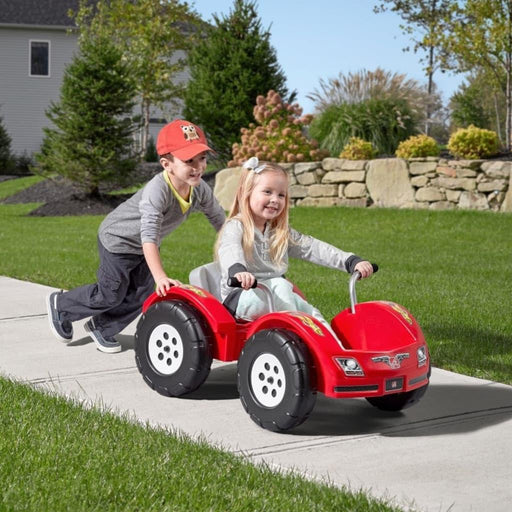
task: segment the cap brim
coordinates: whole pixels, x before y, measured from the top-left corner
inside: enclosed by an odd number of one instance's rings
[[[185,161],[193,158],[200,153],[207,151],[214,152],[210,147],[205,144],[201,143],[191,144],[181,149],[177,150],[171,152],[173,156],[174,156],[180,160]]]

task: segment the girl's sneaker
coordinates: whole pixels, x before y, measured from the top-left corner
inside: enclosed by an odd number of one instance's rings
[[[50,328],[52,332],[58,339],[67,343],[72,340],[73,334],[73,329],[71,321],[61,321],[57,306],[57,298],[59,294],[64,293],[62,291],[50,293],[46,298],[47,311]]]
[[[84,327],[86,331],[94,341],[98,350],[107,353],[113,353],[120,352],[122,348],[119,342],[113,337],[104,337],[95,325],[93,318],[92,318],[85,323]]]

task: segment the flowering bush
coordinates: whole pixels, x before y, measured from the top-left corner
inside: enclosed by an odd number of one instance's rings
[[[350,137],[348,144],[345,145],[339,157],[350,160],[369,160],[375,157],[377,153],[372,143],[364,140],[358,137]]]
[[[395,153],[397,157],[406,159],[411,158],[434,156],[439,156],[440,150],[435,139],[429,136],[421,134],[423,135],[412,136],[400,143]]]
[[[302,108],[297,104],[285,103],[277,92],[270,90],[266,97],[259,95],[256,100],[256,104],[253,110],[254,118],[258,124],[251,123],[248,128],[241,128],[241,142],[233,144],[232,149],[233,158],[227,165],[231,167],[240,165],[250,157],[255,156],[260,160],[279,162],[294,162],[317,161],[329,155],[329,151],[319,148],[316,140],[310,140],[303,134],[303,128],[311,123],[313,115],[302,115]]]
[[[469,159],[474,159],[485,158],[497,153],[499,149],[499,140],[497,135],[494,131],[478,128],[471,124],[469,127],[460,129],[451,135],[448,144],[448,149],[454,156]]]

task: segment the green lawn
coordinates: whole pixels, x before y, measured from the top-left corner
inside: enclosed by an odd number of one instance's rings
[[[358,300],[387,299],[403,304],[416,316],[426,335],[435,365],[449,370],[512,384],[512,317],[510,309],[512,273],[512,215],[471,211],[437,211],[345,208],[296,208],[291,210],[291,223],[295,228],[377,262],[380,266],[379,274],[358,284]],[[0,205],[0,274],[58,287],[68,288],[94,281],[97,267],[96,233],[102,217],[91,216],[73,217],[25,217],[34,205]],[[169,236],[162,245],[162,256],[169,275],[187,282],[189,271],[194,267],[211,260],[215,233],[203,216],[193,215],[190,220]],[[348,305],[347,274],[300,261],[292,261],[288,275],[306,294],[309,300],[329,318]]]
[[[263,465],[254,466],[242,458],[211,447],[205,442],[190,441],[186,436],[142,426],[98,408],[90,410],[59,397],[34,392],[30,387],[0,379],[0,489],[0,510],[13,512],[108,511],[160,512],[243,511],[290,511],[379,512],[399,510],[367,497],[361,493],[354,494],[330,485],[322,485],[291,474],[278,474]]]
[[[90,410],[0,379],[0,486],[0,510],[273,510],[391,510],[387,505],[331,487],[308,482],[296,476],[271,475],[268,469],[247,464],[244,460],[175,435],[132,424],[128,419]],[[402,303],[417,317],[429,344],[434,366],[512,384],[512,317],[510,308],[512,273],[512,215],[466,211],[427,211],[337,208],[296,208],[290,213],[293,227],[379,263],[380,273],[358,285],[358,300],[387,299]],[[34,205],[0,205],[0,275],[66,288],[94,281],[97,264],[96,233],[102,217],[26,217]],[[215,234],[203,216],[195,215],[163,242],[162,255],[168,274],[185,282],[191,268],[211,260]],[[347,274],[293,260],[288,274],[329,319],[348,304]],[[0,183],[0,198],[4,192],[4,183]]]

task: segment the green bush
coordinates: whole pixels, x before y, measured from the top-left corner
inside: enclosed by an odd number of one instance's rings
[[[108,37],[98,36],[98,38],[81,39],[80,52],[65,69],[58,103],[51,103],[46,115],[52,122],[52,126],[43,129],[45,135],[40,152],[35,157],[38,165],[33,171],[45,176],[59,175],[72,181],[88,195],[98,195],[100,185],[108,183],[123,184],[135,167],[136,163],[132,148],[134,125],[131,118],[136,92],[128,63],[123,60],[121,52]]]
[[[270,90],[274,90],[287,98],[286,76],[278,62],[276,51],[270,43],[270,30],[263,27],[257,11],[257,3],[252,0],[234,0],[228,15],[212,15],[213,23],[202,23],[201,36],[196,38],[187,56],[190,72],[190,76],[185,95],[184,117],[191,120],[203,129],[216,152],[217,158],[225,163],[231,158],[233,144],[240,140],[240,129],[249,125],[253,120],[253,106],[258,95],[264,95]]]
[[[439,156],[440,150],[438,145],[434,138],[421,134],[422,135],[412,136],[400,143],[395,153],[397,157],[406,159],[413,158],[433,156]]]
[[[0,172],[3,170],[9,170],[12,166],[11,143],[11,138],[8,133],[3,123],[3,120],[0,116]]]
[[[147,162],[158,162],[159,160],[158,155],[155,144],[154,138],[151,136],[148,140],[145,153],[144,156],[144,161]]]
[[[351,137],[348,144],[344,148],[339,157],[350,160],[368,160],[373,159],[376,155],[376,151],[371,142],[364,141],[363,139],[356,137]]]
[[[393,155],[399,143],[415,133],[416,122],[411,109],[406,101],[398,99],[387,98],[383,99],[370,99],[357,103],[346,103],[329,107],[316,117],[311,124],[310,135],[319,141],[320,147],[328,149],[331,154],[339,154],[352,137],[358,137],[372,143],[379,154]]]
[[[469,159],[476,159],[489,157],[497,153],[499,149],[499,140],[496,132],[489,130],[479,128],[471,124],[468,128],[461,128],[451,135],[448,144],[448,149],[453,156]]]
[[[318,143],[314,140],[310,140],[303,134],[303,127],[307,126],[312,120],[312,115],[302,115],[302,108],[297,104],[291,104],[284,102],[276,91],[270,90],[265,98],[261,95],[257,97],[253,113],[258,125],[251,123],[248,128],[241,128],[241,143],[233,143],[232,152],[233,158],[227,165],[232,166],[240,165],[250,157],[255,156],[259,159],[277,162],[292,162],[319,161],[330,154],[326,149],[318,149]]]

